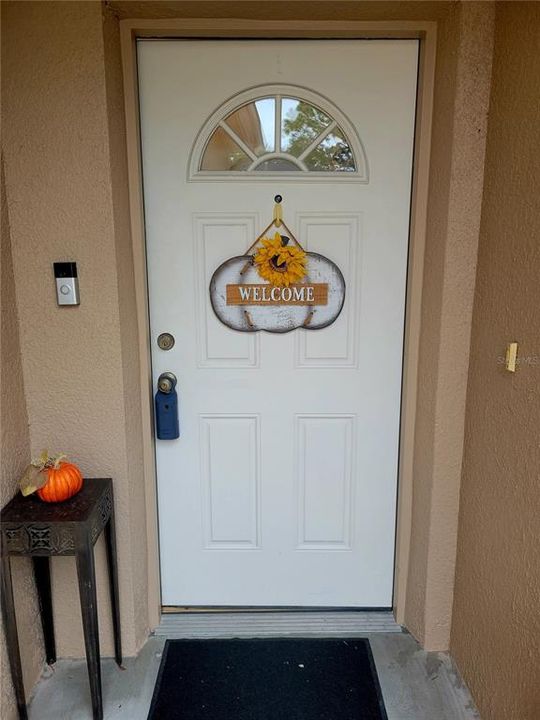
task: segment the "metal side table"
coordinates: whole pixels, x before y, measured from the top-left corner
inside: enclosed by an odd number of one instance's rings
[[[102,720],[103,713],[94,553],[93,547],[102,531],[105,531],[114,635],[115,657],[118,666],[122,662],[113,492],[112,479],[85,479],[82,490],[75,497],[60,503],[44,503],[35,495],[25,498],[19,493],[1,511],[0,522],[2,559],[1,600],[9,659],[20,719],[27,720],[27,715],[17,631],[10,561],[11,556],[28,556],[32,557],[40,608],[47,663],[56,662],[50,577],[50,557],[73,555],[76,560],[82,618],[94,720]]]

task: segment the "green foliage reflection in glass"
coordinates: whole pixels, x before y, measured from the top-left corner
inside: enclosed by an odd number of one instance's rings
[[[324,171],[347,172],[354,171],[356,169],[352,152],[342,131],[336,127],[333,131],[329,133],[319,145],[306,157],[305,162],[310,171]]]
[[[212,135],[203,154],[200,170],[219,171],[225,170],[240,171],[252,170],[281,172],[285,171],[322,172],[356,172],[356,164],[352,150],[343,131],[331,117],[319,108],[298,98],[287,97],[281,98],[281,107],[276,98],[266,97],[246,104],[229,114]],[[274,148],[275,123],[279,116],[281,120],[278,135],[279,148]],[[271,158],[264,157],[273,151]],[[298,159],[293,162],[291,156]],[[250,159],[246,153],[252,154]]]
[[[292,98],[283,98],[282,107],[281,150],[298,157],[323,130],[330,125],[331,119],[323,111],[304,101]]]

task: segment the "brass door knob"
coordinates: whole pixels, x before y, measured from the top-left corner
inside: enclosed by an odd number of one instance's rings
[[[161,392],[167,394],[173,391],[177,383],[177,379],[175,375],[171,372],[165,372],[160,375],[157,382],[158,388]]]

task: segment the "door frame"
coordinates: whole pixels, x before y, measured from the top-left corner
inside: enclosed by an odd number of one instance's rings
[[[157,489],[153,424],[153,393],[144,217],[136,42],[140,38],[316,39],[419,39],[420,45],[409,236],[400,422],[393,602],[393,609],[397,623],[404,623],[412,523],[414,439],[416,417],[422,293],[425,249],[437,32],[436,21],[259,21],[236,19],[128,19],[119,21],[124,92],[130,217],[139,347],[142,420],[147,543],[149,624],[152,628],[159,624],[161,611]]]

